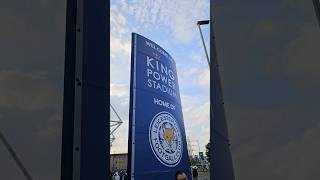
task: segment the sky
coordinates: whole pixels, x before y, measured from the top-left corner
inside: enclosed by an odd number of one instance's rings
[[[209,141],[209,127],[210,82],[208,65],[201,39],[200,33],[197,26],[197,21],[210,19],[210,4],[209,0],[169,1],[164,0],[160,1],[121,1],[111,1],[110,16],[110,29],[111,27],[110,42],[111,51],[110,58],[110,92],[111,102],[124,122],[114,134],[116,138],[111,149],[111,153],[127,153],[128,135],[130,72],[131,54],[131,33],[134,32],[147,37],[161,46],[175,59],[176,63],[186,132],[186,136],[190,139],[190,143],[194,154],[198,154],[199,150],[205,152],[205,146]],[[202,27],[206,44],[209,49],[209,25]],[[111,113],[111,119],[116,119],[115,113]]]
[[[300,180],[319,179],[320,175],[319,137],[320,133],[319,109],[320,105],[320,63],[319,59],[320,33],[311,0],[271,0],[267,1],[247,0],[215,0],[214,8],[216,17],[215,30],[216,42],[224,95],[226,115],[229,131],[232,156],[237,180]],[[65,15],[66,0],[42,0],[24,1],[13,0],[0,2],[0,129],[17,152],[34,179],[57,180],[60,175],[61,135],[64,61]],[[137,32],[153,40],[166,49],[178,63],[177,69],[181,92],[184,97],[182,101],[186,125],[193,115],[205,111],[206,100],[198,97],[199,93],[206,94],[205,82],[197,78],[204,72],[192,68],[205,69],[207,66],[196,25],[186,22],[186,17],[196,20],[208,17],[206,1],[194,1],[195,4],[180,0],[177,5],[164,3],[169,7],[162,16],[159,10],[149,11],[151,5],[161,1],[147,1],[147,12],[153,12],[157,14],[156,22],[165,25],[157,27],[152,25],[154,16],[141,10],[129,11],[130,8],[140,9],[136,0],[129,7],[120,1],[112,2],[116,9],[110,10],[117,14],[118,24],[113,24],[119,31],[111,30],[113,41],[118,48],[113,48],[111,52],[115,55],[111,64],[127,67],[110,75],[114,80],[111,86],[111,99],[125,122],[127,115],[126,98],[128,80],[130,52],[130,31]],[[14,180],[23,179],[22,174],[1,142],[0,145],[0,180]],[[192,133],[191,128],[186,127],[187,133]],[[204,12],[197,12],[202,6]],[[194,103],[199,103],[195,111]],[[116,139],[115,143],[124,144]],[[153,7],[163,7],[159,4]],[[178,21],[181,16],[184,21]],[[141,25],[133,27],[134,23]],[[192,34],[185,39],[186,34]],[[209,30],[204,27],[204,32]],[[126,127],[125,123],[121,127]],[[125,30],[122,34],[121,29]]]

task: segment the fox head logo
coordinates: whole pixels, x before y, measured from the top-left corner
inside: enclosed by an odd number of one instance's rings
[[[174,133],[172,129],[170,128],[164,128],[164,135],[163,135],[165,140],[166,140],[170,145],[173,140],[174,138]]]

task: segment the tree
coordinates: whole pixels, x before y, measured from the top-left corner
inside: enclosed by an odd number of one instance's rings
[[[190,155],[189,158],[189,165],[195,165],[196,163],[196,159]]]
[[[206,154],[208,162],[210,162],[211,155],[210,152],[210,142],[205,146],[206,150]]]

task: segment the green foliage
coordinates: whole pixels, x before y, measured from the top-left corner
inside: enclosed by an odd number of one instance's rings
[[[205,153],[207,157],[207,159],[210,163],[210,156],[211,158],[210,151],[210,142],[204,147],[206,148],[206,152]]]
[[[196,158],[195,158],[191,156],[189,156],[189,163],[192,167],[192,165],[196,165],[197,163],[197,162]]]

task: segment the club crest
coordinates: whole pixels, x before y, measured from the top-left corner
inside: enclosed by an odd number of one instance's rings
[[[151,148],[154,154],[159,161],[164,165],[170,167],[175,167],[180,162],[182,155],[183,150],[182,143],[182,137],[180,129],[178,124],[176,120],[170,113],[166,112],[161,112],[156,114],[152,120],[149,129],[149,140]]]

